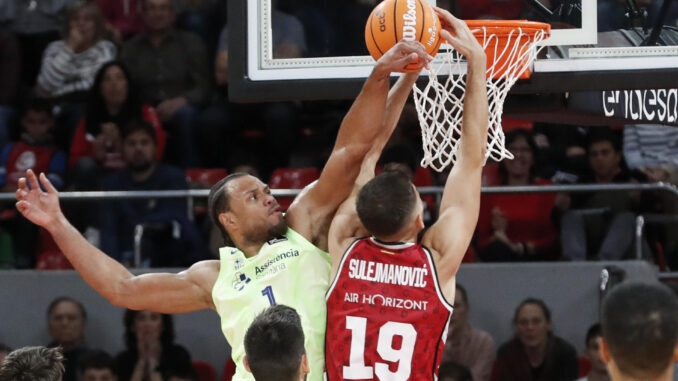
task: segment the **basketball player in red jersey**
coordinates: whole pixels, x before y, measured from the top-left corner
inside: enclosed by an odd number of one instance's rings
[[[485,75],[486,63],[485,53],[465,23],[444,10],[435,8],[443,27],[442,36],[467,58],[468,64],[461,144],[456,163],[448,178],[441,201],[439,219],[423,236],[421,243],[417,243],[417,236],[424,226],[422,201],[414,185],[402,175],[392,172],[384,172],[374,178],[374,169],[381,151],[393,130],[416,76],[410,74],[409,80],[393,88],[387,102],[382,132],[364,162],[353,193],[341,206],[330,227],[329,240],[333,281],[327,296],[326,371],[329,380],[436,380],[455,292],[455,276],[473,233],[478,218],[482,170],[488,122],[488,106]]]

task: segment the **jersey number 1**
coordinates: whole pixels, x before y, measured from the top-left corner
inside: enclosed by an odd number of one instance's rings
[[[373,379],[375,374],[379,380],[408,380],[411,372],[411,363],[416,341],[417,333],[413,325],[399,322],[388,322],[380,327],[377,345],[377,352],[383,360],[398,363],[397,372],[390,372],[388,363],[375,362],[374,367],[365,365],[365,343],[367,324],[367,318],[362,317],[346,316],[346,329],[352,330],[352,337],[350,349],[350,359],[349,366],[343,366],[343,378],[348,380],[361,379]],[[396,335],[402,337],[402,343],[400,349],[393,349],[393,340]]]
[[[261,294],[268,297],[269,302],[271,306],[274,306],[276,303],[274,295],[273,296],[272,286],[269,285],[261,291]]]

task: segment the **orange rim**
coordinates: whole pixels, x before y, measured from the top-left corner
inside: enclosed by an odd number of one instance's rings
[[[510,34],[515,28],[521,28],[523,32],[533,35],[541,31],[545,31],[549,35],[551,28],[550,24],[523,20],[464,20],[471,30],[478,29],[483,27],[487,28],[488,32],[496,34]]]

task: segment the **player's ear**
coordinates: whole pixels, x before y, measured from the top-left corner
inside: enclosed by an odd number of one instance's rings
[[[248,372],[252,373],[251,369],[250,368],[248,360],[246,354],[243,358],[243,364],[245,368]]]
[[[598,341],[599,349],[599,353],[602,360],[607,366],[611,360],[611,356],[609,350],[606,343],[602,337],[599,337],[595,339]]]
[[[301,370],[302,374],[306,374],[310,373],[310,367],[308,362],[308,358],[306,354],[305,353],[302,357],[301,362]]]
[[[218,216],[219,221],[224,228],[226,229],[235,225],[237,220],[237,218],[233,213],[229,211],[229,212],[220,213]]]

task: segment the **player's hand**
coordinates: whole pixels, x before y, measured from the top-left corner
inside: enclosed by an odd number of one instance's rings
[[[20,178],[18,182],[18,190],[15,192],[17,200],[16,207],[22,215],[35,224],[46,228],[56,221],[61,214],[59,203],[58,192],[47,178],[45,174],[41,172],[39,181],[33,170],[28,169],[25,177]],[[43,192],[40,185],[42,185],[48,192]]]
[[[469,64],[474,63],[485,65],[486,58],[484,50],[465,22],[453,16],[449,11],[434,6],[434,11],[437,15],[441,23],[441,27],[440,36],[453,46],[458,52],[465,56]]]
[[[425,67],[428,68],[430,62],[434,59],[426,51],[425,47],[417,41],[400,41],[385,53],[377,62],[374,70],[380,70],[387,74],[394,72],[404,72],[405,68],[409,65],[415,66],[414,72]]]

